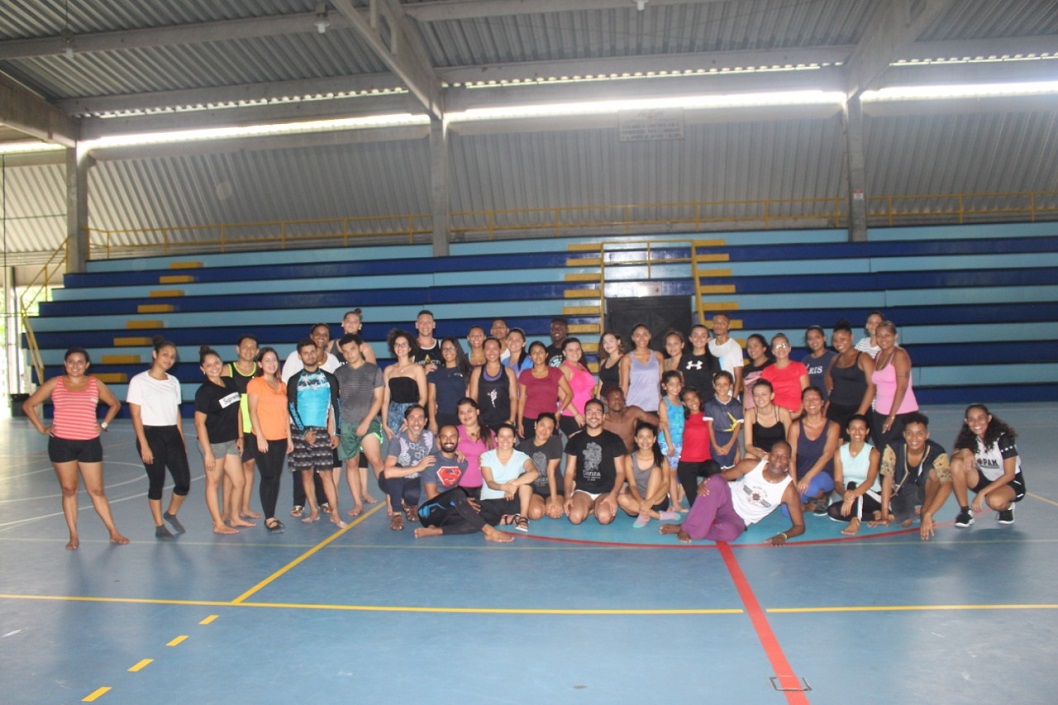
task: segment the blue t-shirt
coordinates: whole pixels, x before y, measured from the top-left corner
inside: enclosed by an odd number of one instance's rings
[[[307,428],[327,428],[328,407],[334,406],[336,429],[340,427],[339,413],[337,404],[338,394],[338,381],[332,374],[321,369],[317,369],[313,372],[299,371],[288,380],[288,396],[292,423],[300,430]]]
[[[743,424],[737,423],[743,419],[743,406],[740,400],[734,396],[727,403],[723,403],[714,396],[706,402],[703,410],[706,416],[713,419],[713,430],[715,438],[720,445],[728,443],[733,435],[739,433]],[[737,442],[731,446],[728,453],[723,455],[719,454],[716,447],[711,448],[713,458],[723,468],[731,467],[734,463],[734,458],[738,448]]]
[[[435,452],[435,461],[422,472],[420,476],[423,500],[427,497],[426,490],[426,484],[434,484],[438,493],[442,493],[449,489],[458,486],[460,479],[467,468],[467,461],[456,458],[446,458],[439,452]]]

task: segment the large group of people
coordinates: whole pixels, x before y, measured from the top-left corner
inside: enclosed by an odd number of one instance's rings
[[[803,334],[808,355],[794,361],[788,335],[748,335],[746,351],[730,336],[731,322],[723,312],[687,331],[663,331],[665,355],[651,346],[656,334],[641,323],[630,331],[630,347],[614,330],[599,339],[597,375],[587,366],[586,348],[561,317],[550,322],[550,342],[534,341],[502,319],[470,328],[465,338],[435,338],[436,322],[430,310],[419,312],[413,332],[393,330],[386,341],[394,362],[380,369],[370,345],[361,338],[362,314],[358,308],[342,317],[342,337],[332,342],[330,325],[316,323],[285,360],[250,334],[239,337],[231,363],[206,345],[198,358],[203,381],[194,396],[194,424],[206,480],[206,502],[215,534],[234,534],[262,519],[268,533],[286,529],[276,512],[284,464],[294,477],[291,516],[309,524],[326,516],[338,528],[346,527],[340,507],[344,476],[351,501],[348,518],[363,514],[364,505],[384,501],[391,530],[415,523],[415,537],[480,532],[486,540],[508,542],[512,536],[497,525],[528,533],[532,520],[611,523],[624,514],[638,530],[655,520],[678,539],[730,541],[776,509],[792,523],[767,541],[776,546],[804,533],[806,514],[831,518],[850,536],[867,526],[918,524],[922,540],[934,536],[938,512],[953,491],[960,509],[953,525],[966,529],[982,512],[995,511],[1000,524],[1011,524],[1025,485],[1014,430],[979,404],[969,406],[951,454],[929,436],[929,419],[919,410],[911,382],[911,357],[898,343],[898,328],[876,311],[867,318],[867,337],[854,344],[851,325],[838,321],[828,349],[825,330],[815,325]],[[114,524],[104,490],[100,437],[121,407],[104,383],[89,375],[88,351],[73,347],[65,354],[65,374],[46,381],[23,405],[36,430],[50,436],[48,450],[60,484],[72,550],[79,546],[76,496],[80,477],[114,543],[127,543]],[[156,338],[150,368],[131,379],[127,397],[139,452],[148,478],[148,506],[158,540],[171,540],[186,530],[178,515],[190,488],[190,469],[180,415],[180,383],[169,373],[177,358],[175,343]],[[49,396],[54,404],[54,423],[47,427],[35,410]],[[162,509],[166,470],[174,480],[170,502]],[[261,513],[250,509],[257,481]],[[371,496],[373,478],[381,499]]]

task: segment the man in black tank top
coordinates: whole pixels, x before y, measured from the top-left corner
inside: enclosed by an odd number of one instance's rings
[[[255,478],[255,453],[257,446],[250,421],[247,388],[249,381],[259,374],[256,358],[258,351],[258,340],[254,335],[244,334],[236,342],[237,359],[223,366],[221,376],[232,378],[240,397],[240,422],[242,426],[244,441],[241,457],[244,477],[244,488],[239,504],[240,519],[258,519],[261,515],[249,509]],[[231,481],[225,475],[224,488],[225,496],[232,491]]]
[[[413,354],[413,360],[424,368],[427,374],[436,370],[442,363],[439,344],[434,335],[436,325],[435,318],[430,310],[421,310],[417,317],[415,327],[418,333],[417,340],[417,349]]]

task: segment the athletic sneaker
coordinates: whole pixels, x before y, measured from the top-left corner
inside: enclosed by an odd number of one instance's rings
[[[1014,514],[1014,506],[1012,505],[1009,509],[998,512],[997,520],[999,524],[1006,525],[1011,525],[1015,523]]]
[[[960,528],[967,528],[975,522],[971,511],[967,508],[962,508],[957,516],[955,520],[955,527]]]

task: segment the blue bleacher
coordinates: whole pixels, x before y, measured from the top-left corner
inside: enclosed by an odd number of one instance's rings
[[[393,327],[411,328],[419,308],[433,309],[438,321],[437,336],[464,336],[469,327],[500,315],[535,339],[546,340],[549,320],[567,307],[599,300],[594,283],[566,280],[569,274],[598,272],[597,265],[576,262],[598,254],[567,249],[571,242],[605,242],[606,297],[638,296],[647,280],[643,239],[614,238],[555,239],[456,244],[449,258],[431,258],[428,247],[407,245],[146,258],[91,262],[86,273],[68,275],[53,301],[43,304],[34,328],[50,376],[61,372],[62,350],[73,344],[86,346],[97,360],[93,372],[132,375],[146,368],[150,348],[142,345],[116,345],[115,340],[163,335],[177,343],[183,362],[175,370],[189,399],[200,379],[195,350],[204,342],[229,355],[239,335],[250,332],[285,355],[316,321],[330,322],[336,334],[341,313],[356,306],[364,309],[364,335],[386,365],[385,334]],[[924,403],[1053,399],[1058,393],[1058,376],[1053,351],[1058,333],[1058,224],[1022,224],[874,230],[868,243],[849,243],[836,231],[733,233],[707,236],[727,243],[707,250],[728,260],[707,265],[723,271],[702,283],[734,286],[735,293],[702,296],[706,312],[716,301],[737,307],[730,314],[742,324],[734,335],[787,333],[796,346],[808,324],[829,327],[845,317],[858,329],[870,310],[879,309],[901,326],[901,341],[912,355],[916,392]],[[687,297],[689,307],[695,294],[687,233],[651,237],[651,294]],[[102,356],[138,354],[141,364],[101,364]],[[571,315],[573,325],[591,325],[597,318]],[[191,277],[187,283],[162,283],[164,277]],[[170,268],[190,260],[202,264],[196,268]],[[595,333],[578,335],[588,343],[598,340]],[[112,384],[121,398],[125,385]]]

